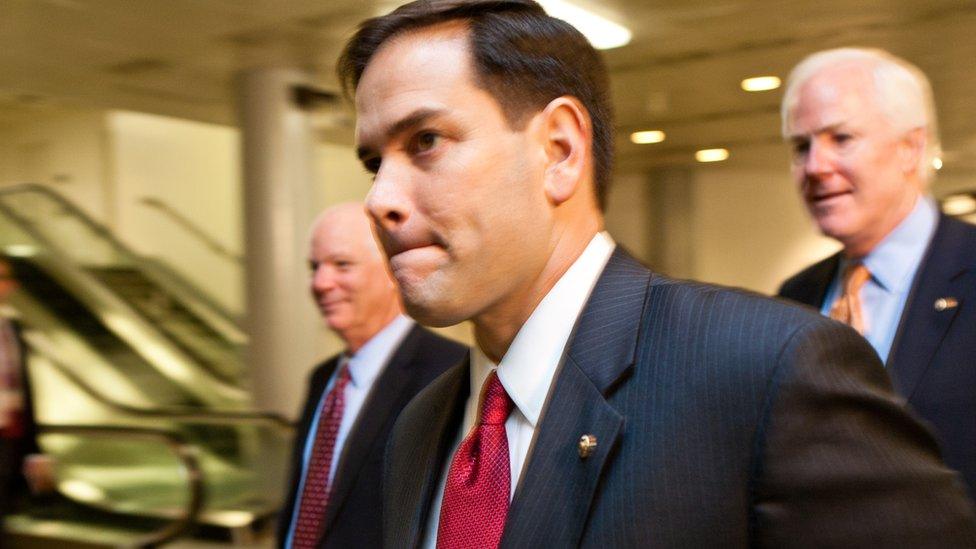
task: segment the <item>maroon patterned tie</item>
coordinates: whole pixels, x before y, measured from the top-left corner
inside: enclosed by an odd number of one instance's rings
[[[335,448],[335,444],[344,409],[344,390],[350,379],[348,367],[344,364],[340,364],[340,373],[333,387],[324,400],[304,485],[299,505],[299,511],[291,546],[300,549],[316,547],[322,534],[322,528],[329,497],[329,476]]]
[[[449,470],[440,514],[437,540],[437,549],[495,548],[499,545],[508,512],[511,476],[509,450],[505,427],[505,423],[514,406],[494,370],[486,380],[482,393],[480,415],[476,427],[463,441],[455,454]]]

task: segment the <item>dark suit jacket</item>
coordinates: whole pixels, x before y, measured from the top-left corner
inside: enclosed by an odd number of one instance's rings
[[[976,499],[976,227],[942,215],[932,241],[918,271],[887,360],[887,367],[897,392],[905,397],[918,414],[932,426],[941,444],[946,464],[961,472],[971,496]],[[837,254],[812,266],[788,280],[779,291],[780,295],[818,308],[822,306],[828,288],[837,271],[840,258]],[[934,304],[942,297],[954,297],[959,306],[939,311]]]
[[[952,472],[939,461],[935,441],[892,394],[887,378],[872,349],[853,330],[801,308],[750,294],[656,276],[618,249],[611,258],[583,310],[551,388],[508,513],[502,547],[830,547],[973,547],[976,542],[976,519]],[[384,539],[387,548],[414,547],[419,543],[447,453],[456,433],[468,392],[468,364],[462,363],[437,379],[404,409],[390,439],[384,483]],[[595,435],[598,447],[587,459],[579,457],[578,442],[583,434]]]
[[[381,546],[382,508],[381,500],[382,458],[389,432],[399,413],[409,400],[432,380],[464,357],[468,348],[415,325],[404,339],[376,380],[345,443],[335,475],[325,523],[325,533],[319,547],[369,548]],[[318,366],[311,375],[308,395],[296,434],[289,491],[279,518],[278,531],[279,545],[283,544],[291,522],[301,477],[302,456],[310,425],[323,392],[338,363],[337,355]]]

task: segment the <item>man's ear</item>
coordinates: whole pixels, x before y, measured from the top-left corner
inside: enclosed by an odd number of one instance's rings
[[[906,174],[915,174],[926,154],[928,135],[925,127],[919,127],[911,130],[904,135],[899,152],[898,160],[901,171]],[[921,178],[924,174],[918,174]],[[927,166],[922,168],[927,169]]]
[[[585,109],[577,99],[567,96],[563,96],[552,100],[542,112],[542,129],[545,140],[546,166],[544,186],[547,198],[555,205],[561,204],[573,196],[581,187],[587,169],[592,139],[592,128],[590,119]]]

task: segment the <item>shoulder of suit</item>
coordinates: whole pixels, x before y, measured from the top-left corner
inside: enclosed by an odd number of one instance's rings
[[[795,293],[793,289],[797,287],[807,287],[814,281],[820,281],[823,276],[832,276],[832,272],[831,265],[835,263],[839,256],[839,252],[812,264],[786,279],[781,285],[776,295],[785,296],[790,296]]]
[[[822,317],[814,311],[785,300],[760,294],[749,290],[693,281],[677,280],[658,276],[651,282],[650,311],[654,309],[654,302],[667,301],[670,305],[669,309],[675,312],[694,310],[701,311],[700,318],[733,322],[763,323],[771,319],[784,326],[794,326],[810,322],[819,323],[823,321]]]
[[[411,415],[406,412],[411,409],[415,413],[421,409],[420,418],[429,413],[432,402],[439,402],[454,395],[459,389],[463,390],[467,387],[468,371],[468,361],[463,359],[446,367],[422,388],[405,408],[401,415]]]
[[[935,238],[949,238],[958,239],[960,243],[971,247],[976,245],[976,225],[953,217],[942,214],[939,219],[939,225],[937,226]]]
[[[335,368],[336,364],[341,356],[341,353],[332,356],[320,362],[313,367],[309,375],[309,380],[313,380],[318,377],[328,374]]]
[[[412,329],[417,331],[421,344],[421,349],[433,349],[444,352],[466,353],[468,349],[466,346],[456,341],[438,334],[418,324]]]

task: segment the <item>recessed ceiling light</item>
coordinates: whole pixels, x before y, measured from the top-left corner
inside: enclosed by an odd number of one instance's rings
[[[723,148],[718,148],[714,149],[706,149],[700,150],[695,153],[695,157],[698,162],[714,162],[723,161],[729,158],[730,154],[728,150]]]
[[[629,43],[632,37],[631,31],[623,26],[583,8],[563,0],[539,0],[539,3],[545,10],[551,16],[565,21],[572,25],[584,35],[596,49],[610,49],[623,46]]]
[[[976,212],[976,198],[967,194],[959,194],[946,197],[942,202],[942,209],[946,214],[955,216],[964,215],[971,213]]]
[[[631,133],[630,138],[631,141],[636,144],[651,144],[663,142],[666,137],[665,132],[658,130],[647,130],[645,131],[639,131]]]
[[[742,89],[749,92],[754,92],[767,91],[779,88],[781,84],[780,78],[773,76],[757,76],[742,80],[741,85]]]
[[[940,170],[943,166],[943,160],[940,158],[936,157],[932,159],[932,166],[936,171]]]

